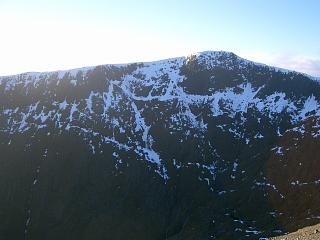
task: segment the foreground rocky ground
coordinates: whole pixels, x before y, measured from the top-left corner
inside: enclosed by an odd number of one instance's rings
[[[320,238],[320,224],[318,224],[313,226],[312,226],[301,229],[295,232],[291,233],[287,235],[271,238],[271,240],[319,240]]]

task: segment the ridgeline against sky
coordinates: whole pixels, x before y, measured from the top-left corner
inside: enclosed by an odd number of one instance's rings
[[[0,62],[0,75],[15,74],[28,71],[45,71],[111,63],[117,63],[156,60],[176,56],[180,56],[204,50],[222,50],[234,52],[246,58],[272,65],[304,72],[316,76],[320,76],[320,30],[318,26],[320,19],[318,12],[320,5],[319,1],[314,0],[306,1],[289,0],[279,1],[217,1],[203,0],[191,2],[181,1],[149,1],[145,0],[137,1],[126,0],[122,1],[65,1],[57,0],[39,1],[1,0],[0,5],[0,27],[1,31],[0,46],[1,57]]]

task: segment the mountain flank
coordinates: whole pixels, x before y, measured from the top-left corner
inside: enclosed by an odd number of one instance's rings
[[[107,239],[120,240],[125,239],[154,240],[256,239],[275,236],[320,222],[320,201],[320,84],[313,77],[300,73],[272,67],[246,60],[232,53],[207,51],[187,56],[152,62],[115,65],[104,65],[67,71],[32,73],[0,77],[0,220],[0,239],[50,240],[55,239]]]

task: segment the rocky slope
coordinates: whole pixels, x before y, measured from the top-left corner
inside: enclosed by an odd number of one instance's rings
[[[271,240],[311,240],[316,240],[320,239],[320,224],[304,228],[292,233],[282,236],[271,238]]]
[[[320,209],[316,204],[319,200],[320,172],[319,140],[320,136],[320,83],[308,76],[248,61],[228,52],[204,52],[190,56],[146,63],[101,66],[79,69],[46,73],[28,73],[0,78],[0,152],[0,216],[4,223],[0,225],[0,239],[106,239],[180,239],[256,239],[262,236],[272,236],[320,221]]]

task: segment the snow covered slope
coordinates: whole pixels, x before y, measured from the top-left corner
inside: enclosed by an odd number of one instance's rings
[[[173,240],[183,236],[220,238],[234,232],[232,236],[253,238],[257,235],[272,234],[285,227],[278,224],[278,219],[284,212],[274,212],[266,197],[273,194],[282,197],[274,201],[283,201],[286,197],[272,181],[278,182],[264,167],[272,154],[283,154],[283,148],[278,143],[288,131],[299,131],[303,136],[306,132],[301,124],[312,121],[314,130],[311,136],[313,144],[319,144],[320,133],[314,120],[320,118],[320,84],[309,76],[248,61],[229,52],[212,52],[208,51],[189,56],[152,62],[115,65],[107,65],[64,71],[41,73],[28,73],[0,78],[0,134],[1,149],[5,154],[2,163],[8,166],[14,162],[21,168],[21,156],[27,156],[26,162],[30,162],[25,173],[16,173],[15,177],[23,177],[27,194],[45,194],[49,198],[57,199],[56,193],[47,188],[58,181],[57,190],[60,182],[53,174],[38,174],[42,165],[47,161],[47,171],[52,168],[58,173],[68,160],[75,169],[82,169],[79,164],[92,164],[93,176],[82,171],[75,173],[73,168],[65,171],[60,181],[70,174],[72,185],[68,188],[71,192],[82,186],[98,198],[91,203],[86,194],[80,195],[81,202],[88,207],[82,224],[85,231],[92,232],[91,227],[99,227],[104,221],[113,226],[109,221],[110,213],[99,213],[99,221],[91,215],[111,202],[118,201],[125,192],[130,199],[131,207],[118,206],[117,218],[122,219],[121,210],[137,213],[138,225],[143,226],[152,219],[151,225],[154,231],[148,230],[138,239],[160,239],[167,228]],[[20,218],[25,218],[25,237],[42,236],[36,226],[41,225],[38,229],[46,229],[50,221],[44,220],[37,207],[31,204],[26,214],[22,209]],[[65,213],[72,219],[76,215],[67,213],[62,206],[60,215],[53,218],[58,230],[48,233],[51,237],[62,232],[60,222]],[[70,205],[70,194],[65,189],[60,206]],[[249,213],[251,204],[263,206],[255,213]],[[13,181],[2,194],[8,194],[16,188]],[[47,205],[45,199],[31,199],[38,204]],[[168,215],[160,217],[151,210],[163,211]],[[138,234],[136,229],[128,223],[125,228]],[[133,209],[137,204],[143,209],[140,215]],[[191,221],[184,230],[184,219],[192,217]],[[121,231],[114,230],[115,239],[120,239]],[[80,212],[81,206],[74,205],[74,213]],[[5,227],[0,236],[10,236]],[[112,193],[117,186],[121,189],[119,195]],[[103,174],[100,164],[108,166]],[[201,226],[198,231],[193,232],[193,226]],[[11,181],[4,177],[3,184]],[[100,190],[109,196],[99,195]],[[28,224],[34,218],[35,225]],[[207,211],[198,210],[200,205]],[[76,237],[87,239],[83,234]],[[50,211],[58,210],[54,205]],[[156,186],[159,191],[151,190]]]

